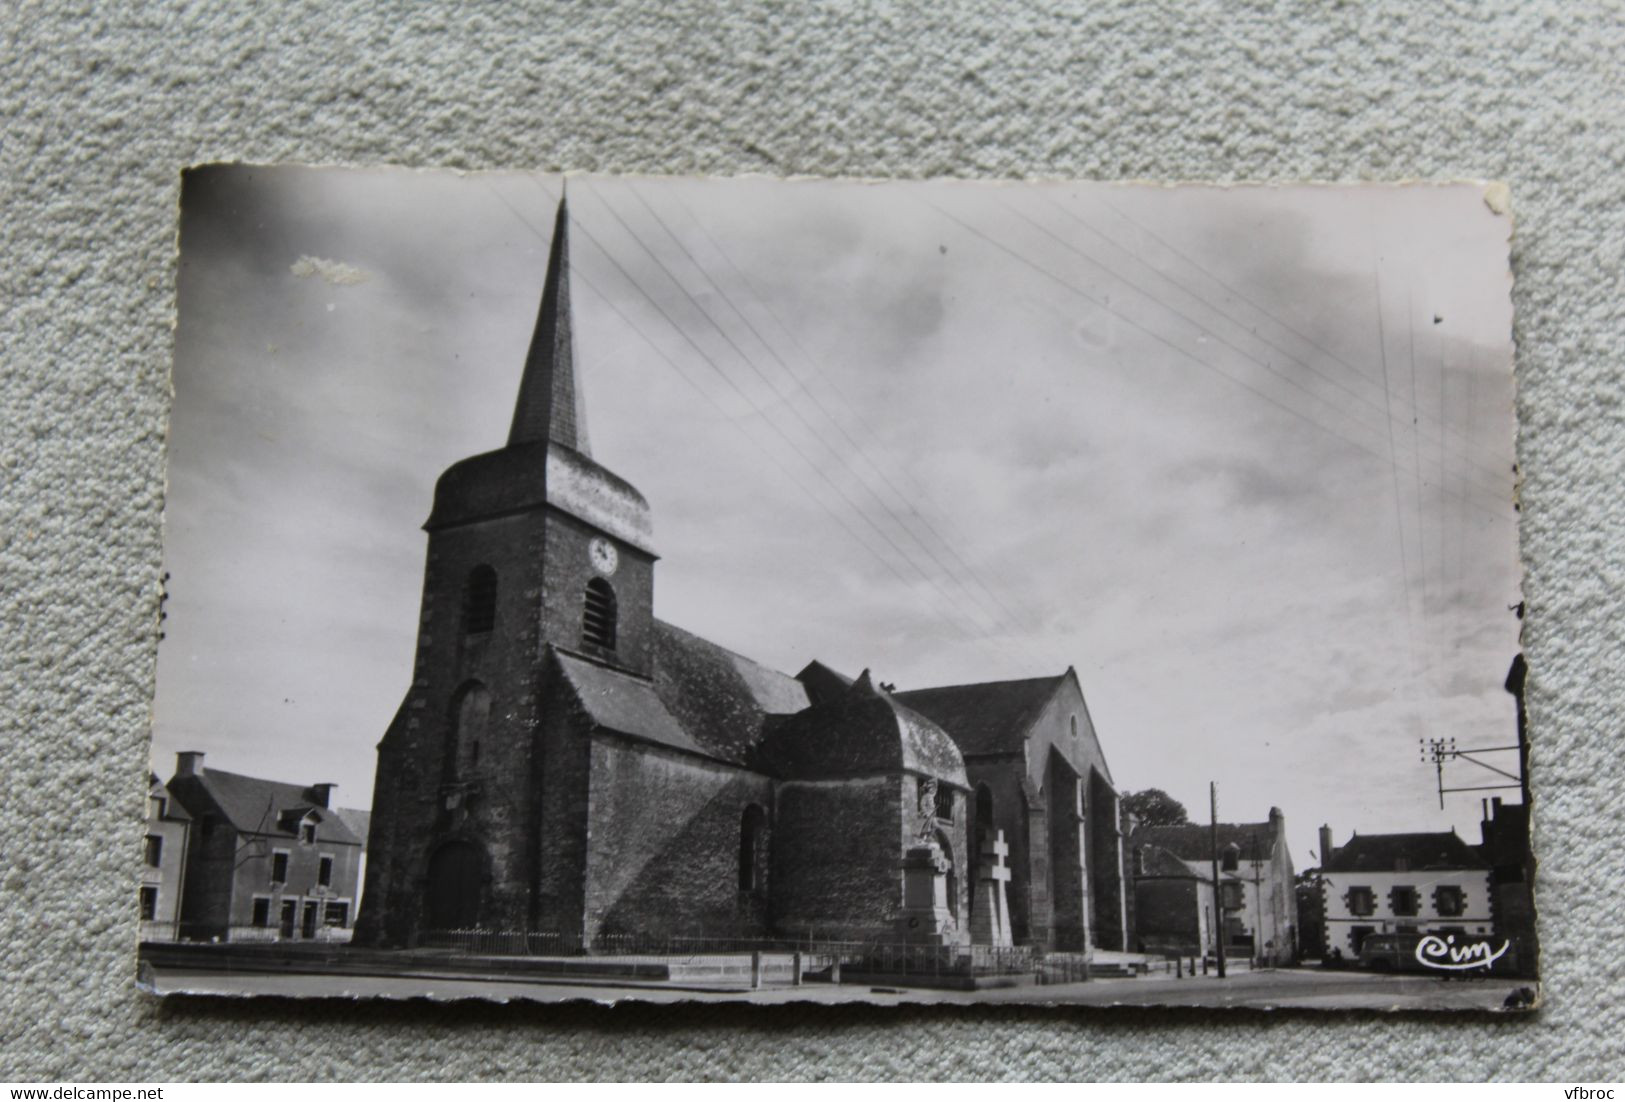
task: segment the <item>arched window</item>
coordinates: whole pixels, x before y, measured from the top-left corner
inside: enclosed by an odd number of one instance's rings
[[[763,879],[761,875],[762,843],[765,826],[765,812],[759,804],[748,805],[742,815],[739,846],[738,887],[741,892],[757,892]]]
[[[958,918],[960,912],[959,901],[959,880],[954,853],[950,839],[945,831],[938,830],[935,837],[938,847],[948,864],[946,875],[946,890],[948,909],[953,917]]]
[[[450,776],[452,780],[465,778],[474,772],[479,762],[481,742],[485,735],[490,709],[490,695],[488,689],[479,681],[470,681],[461,686],[453,698],[451,710],[451,733],[448,760]]]
[[[610,650],[616,649],[617,621],[617,607],[615,594],[609,583],[601,578],[594,578],[586,585],[582,626],[582,638],[584,643]]]
[[[464,596],[463,619],[464,633],[477,634],[490,632],[494,626],[496,609],[497,579],[494,569],[486,564],[474,567],[467,579]]]
[[[1236,871],[1239,863],[1239,847],[1234,843],[1229,843],[1222,852],[1221,867],[1224,871]]]
[[[1078,722],[1076,714],[1072,714],[1070,717],[1070,731],[1071,737],[1075,739],[1078,735]]]

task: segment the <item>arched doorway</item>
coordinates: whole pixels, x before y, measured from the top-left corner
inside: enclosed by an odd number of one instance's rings
[[[957,864],[952,844],[946,832],[938,830],[935,835],[936,844],[949,865],[946,874],[946,890],[948,909],[951,915],[957,920],[960,915],[959,887],[960,883]]]
[[[425,903],[426,926],[432,930],[466,929],[477,925],[479,919],[484,876],[484,857],[480,847],[469,841],[453,840],[442,844],[433,854],[429,863]]]

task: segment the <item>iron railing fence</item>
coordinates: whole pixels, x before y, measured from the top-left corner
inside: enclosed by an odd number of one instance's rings
[[[150,942],[213,943],[221,942],[248,943],[302,942],[332,944],[347,944],[353,936],[353,928],[319,925],[309,935],[298,925],[290,932],[277,926],[229,925],[222,934],[218,927],[204,927],[182,923],[142,921],[140,931],[141,940]]]
[[[803,972],[843,971],[906,976],[982,976],[1034,974],[1044,955],[1031,947],[945,946],[816,938],[731,938],[621,934],[599,934],[583,947],[579,938],[551,932],[470,928],[422,932],[414,946],[477,955],[555,957],[587,956],[697,963],[761,955],[772,969],[778,967],[781,958],[799,957]]]

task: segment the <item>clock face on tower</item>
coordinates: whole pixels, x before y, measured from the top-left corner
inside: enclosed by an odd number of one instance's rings
[[[618,566],[618,553],[616,548],[609,540],[599,537],[591,540],[588,547],[589,557],[591,564],[596,571],[605,576],[613,575]]]

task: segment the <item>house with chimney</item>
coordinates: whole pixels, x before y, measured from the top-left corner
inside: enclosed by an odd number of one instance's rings
[[[1344,846],[1333,846],[1331,828],[1323,825],[1320,832],[1323,861],[1319,879],[1320,907],[1324,929],[1323,953],[1330,957],[1357,958],[1365,938],[1379,932],[1470,936],[1494,933],[1491,866],[1482,853],[1451,831],[1436,833],[1354,834]]]
[[[1291,963],[1297,955],[1297,909],[1293,864],[1287,845],[1284,814],[1273,806],[1266,821],[1138,827],[1131,835],[1129,847],[1135,872],[1135,931],[1146,951],[1188,956],[1192,945],[1211,946],[1210,928],[1223,938],[1227,957],[1273,966]],[[1218,914],[1213,913],[1213,865],[1218,864]],[[1201,901],[1201,912],[1192,908],[1191,899]]]
[[[192,819],[183,879],[178,932],[181,939],[221,941],[348,940],[355,920],[363,842],[331,806],[332,783],[303,784],[269,780],[205,767],[202,752],[178,753],[176,773],[165,787],[171,799]]]
[[[190,836],[191,816],[171,795],[156,774],[149,774],[148,805],[138,900],[141,937],[143,941],[175,939],[178,931],[184,874]]]

